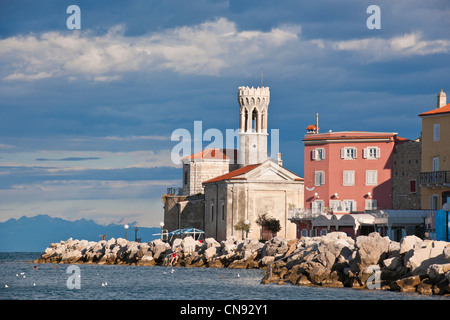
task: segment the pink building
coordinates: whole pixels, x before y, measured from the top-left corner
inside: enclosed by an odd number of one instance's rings
[[[360,132],[356,131],[344,132],[333,132],[316,134],[313,130],[313,133],[307,134],[303,140],[305,145],[304,154],[304,175],[305,187],[304,208],[310,208],[317,213],[326,211],[340,214],[379,209],[392,209],[392,181],[393,153],[397,137],[397,133],[373,132]]]
[[[392,183],[393,155],[396,143],[406,140],[398,137],[396,133],[351,131],[347,132],[339,132],[317,133],[316,126],[312,125],[307,128],[308,133],[303,140],[305,146],[304,151],[304,208],[293,209],[291,221],[297,224],[297,237],[306,236],[317,236],[334,231],[343,231],[353,238],[361,233],[366,234],[376,231],[386,235],[385,218],[379,218],[372,210],[392,208]]]

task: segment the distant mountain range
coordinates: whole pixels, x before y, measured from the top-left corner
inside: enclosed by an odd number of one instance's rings
[[[0,224],[0,252],[43,252],[51,243],[64,241],[70,238],[82,240],[97,241],[101,240],[100,235],[106,235],[106,240],[113,238],[125,238],[125,230],[123,224],[117,224],[123,221],[110,224],[106,226],[97,224],[92,220],[81,219],[74,221],[70,221],[45,215],[39,215],[31,217],[22,216],[20,219],[10,219]],[[142,239],[142,242],[149,242],[159,237],[152,234],[160,233],[160,228],[138,227],[137,237]],[[127,234],[127,240],[135,240],[135,230],[136,222],[130,222]]]

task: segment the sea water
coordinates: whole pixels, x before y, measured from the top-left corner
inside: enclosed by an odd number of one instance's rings
[[[79,273],[67,272],[70,265],[62,264],[37,264],[29,263],[34,259],[38,259],[41,253],[0,253],[0,299],[27,300],[181,300],[366,300],[403,300],[426,299],[449,299],[441,296],[424,296],[416,294],[406,294],[395,292],[371,290],[359,290],[348,288],[329,288],[272,284],[268,285],[260,284],[265,271],[252,269],[247,270],[218,268],[193,268],[152,266],[154,267],[121,265],[93,265],[79,264],[75,266]],[[78,277],[79,289],[73,286],[73,277]]]

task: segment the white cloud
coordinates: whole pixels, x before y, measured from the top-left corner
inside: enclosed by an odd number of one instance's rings
[[[350,51],[361,54],[362,58],[367,58],[368,62],[384,60],[390,60],[402,57],[413,56],[419,55],[419,56],[442,53],[450,53],[450,40],[424,40],[421,32],[413,32],[398,36],[392,37],[388,39],[378,38],[369,38],[349,40],[345,41],[329,42],[329,46],[336,50],[345,51]]]
[[[11,74],[6,77],[5,80],[19,80],[30,81],[48,78],[52,76],[52,74],[47,72],[46,72],[43,71],[36,74],[32,74],[16,73]]]
[[[136,37],[125,37],[123,25],[114,27],[105,35],[97,36],[88,31],[68,33],[56,32],[48,32],[38,35],[16,36],[0,40],[0,57],[7,65],[8,74],[2,76],[6,80],[36,80],[51,77],[67,77],[72,80],[81,77],[100,82],[119,80],[122,73],[131,72],[147,72],[171,70],[182,74],[217,75],[225,68],[238,65],[243,67],[250,60],[267,54],[291,41],[296,41],[301,28],[297,26],[282,26],[267,32],[259,31],[238,31],[235,23],[223,18],[213,21],[208,21],[198,25],[175,28]]]

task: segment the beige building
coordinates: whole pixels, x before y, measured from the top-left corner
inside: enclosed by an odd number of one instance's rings
[[[246,237],[260,239],[260,227],[255,223],[259,215],[265,214],[280,221],[281,229],[277,234],[287,239],[296,239],[296,225],[289,220],[288,211],[289,207],[300,207],[303,203],[303,179],[269,159],[261,164],[249,165],[229,173],[204,182],[205,190],[205,233],[219,240],[223,240],[231,236],[242,237],[242,231],[235,230],[234,226],[240,221],[248,221],[251,230]]]
[[[169,231],[180,228],[195,227],[204,230],[206,237],[213,237],[220,241],[230,236],[260,238],[260,231],[256,221],[259,215],[265,214],[279,221],[281,228],[277,235],[290,239],[296,239],[296,226],[288,220],[288,207],[301,207],[304,199],[303,179],[282,166],[282,161],[279,153],[276,161],[268,158],[267,145],[268,136],[267,129],[270,92],[268,87],[255,88],[238,87],[239,116],[239,149],[207,149],[182,159],[183,167],[183,185],[181,194],[164,195],[164,218],[165,228]],[[248,220],[251,230],[245,235],[235,229],[236,224]]]
[[[431,210],[441,209],[443,204],[450,201],[450,104],[447,104],[446,95],[442,89],[437,98],[437,107],[429,111],[419,114],[422,119],[422,158],[420,179],[421,187],[421,205],[422,209],[433,209]]]
[[[237,154],[237,149],[212,149],[210,148],[183,158],[181,160],[183,164],[183,195],[189,196],[205,193],[202,184],[205,181],[234,170],[240,167],[236,164]]]

